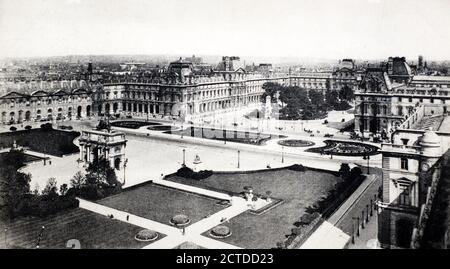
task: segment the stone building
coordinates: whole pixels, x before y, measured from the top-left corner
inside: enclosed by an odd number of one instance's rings
[[[364,136],[382,135],[387,137],[411,115],[417,106],[424,105],[426,115],[441,115],[447,113],[450,102],[450,77],[414,76],[411,74],[410,69],[404,59],[405,58],[390,58],[388,64],[383,64],[379,67],[373,67],[367,68],[366,72],[355,94],[355,132],[359,133]]]
[[[387,248],[404,248],[417,247],[424,230],[424,218],[429,212],[432,206],[434,193],[437,189],[440,178],[440,160],[450,147],[450,117],[445,116],[440,124],[435,122],[432,117],[423,116],[421,119],[418,113],[418,120],[416,125],[408,129],[404,125],[393,133],[392,142],[381,146],[383,174],[382,199],[379,204],[380,208],[378,238],[382,247]],[[433,131],[436,126],[440,126]]]
[[[123,170],[125,163],[125,153],[126,141],[125,134],[117,131],[99,130],[83,130],[79,139],[80,151],[80,160],[85,163],[91,163],[101,158],[107,159],[112,167],[117,170]]]
[[[0,120],[2,124],[26,123],[26,122],[49,121],[82,118],[91,116],[93,111],[91,95],[94,90],[90,84],[83,80],[79,81],[52,81],[9,83],[3,83],[0,87],[2,87],[4,93],[0,97]]]

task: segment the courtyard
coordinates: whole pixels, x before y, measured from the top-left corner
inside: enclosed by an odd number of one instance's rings
[[[15,141],[18,146],[27,148],[32,151],[61,157],[61,156],[79,152],[78,147],[72,141],[81,134],[79,132],[71,131],[62,131],[53,129],[51,130],[46,130],[39,128],[40,129],[23,130],[12,132],[0,133],[0,148],[5,148],[12,147]]]
[[[291,234],[291,229],[295,227],[294,223],[298,221],[308,208],[321,199],[324,198],[340,179],[330,172],[308,169],[303,172],[286,169],[256,172],[252,173],[216,173],[206,179],[198,181],[172,176],[166,178],[167,180],[222,192],[237,194],[241,193],[246,186],[251,186],[256,194],[265,194],[270,190],[270,198],[283,200],[277,205],[261,214],[257,214],[247,211],[227,221],[224,225],[228,226],[231,230],[232,234],[228,237],[220,239],[214,238],[221,241],[241,247],[248,248],[274,248],[278,242],[283,242],[287,235]],[[205,231],[202,235],[210,237],[209,231]]]
[[[199,195],[192,193],[148,182],[128,189],[119,194],[104,199],[97,202],[102,205],[130,213],[134,215],[162,223],[170,225],[172,218],[177,215],[186,215],[189,219],[189,225],[209,216],[227,207],[220,204],[221,200]]]
[[[35,248],[37,244],[40,232],[42,232],[39,248],[53,248],[62,249],[67,248],[67,241],[74,239],[78,240],[82,249],[138,248],[143,247],[149,243],[135,240],[135,235],[143,228],[97,214],[81,208],[78,208],[62,212],[47,218],[36,218],[36,217],[17,219],[9,223],[0,222],[0,228],[6,240],[0,240],[0,248],[3,248],[6,241],[8,248]],[[157,240],[164,238],[165,234],[159,234]],[[43,225],[46,228],[42,229]]]

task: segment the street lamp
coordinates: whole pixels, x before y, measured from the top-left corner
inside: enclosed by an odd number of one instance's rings
[[[240,150],[238,150],[238,162],[237,167],[239,170],[240,166]]]
[[[8,228],[5,228],[4,231],[4,241],[5,249],[7,249],[7,234]]]
[[[369,205],[366,205],[366,222],[369,222]]]
[[[182,124],[181,127],[181,139],[183,139],[184,129]]]
[[[284,146],[282,146],[282,163],[284,163]]]
[[[185,166],[185,149],[183,149],[183,166]]]
[[[361,219],[361,225],[362,229],[365,229],[364,220],[364,211],[363,209],[361,216],[362,216]]]
[[[41,230],[38,236],[38,241],[36,245],[36,248],[40,248],[40,244],[45,228],[45,226],[42,226]]]
[[[352,217],[352,219],[357,221],[356,231],[356,235],[359,237],[360,236],[359,227],[359,217]]]
[[[370,157],[368,153],[366,158],[367,160],[367,174],[370,175],[370,170],[369,165]]]
[[[373,216],[373,210],[374,204],[372,198],[370,201],[370,216]]]

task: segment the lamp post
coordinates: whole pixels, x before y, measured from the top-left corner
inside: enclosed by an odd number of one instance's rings
[[[369,222],[369,205],[366,205],[366,222]]]
[[[185,166],[185,149],[183,149],[183,166]]]
[[[4,228],[4,241],[5,249],[7,249],[7,234],[8,228]]]
[[[37,249],[40,248],[40,244],[45,228],[45,226],[42,226],[41,230],[38,236],[38,240],[36,246]]]
[[[374,204],[372,198],[370,201],[370,216],[373,216],[373,212]]]
[[[181,139],[183,139],[184,130],[183,125],[182,123],[181,128]]]
[[[282,158],[281,162],[284,163],[284,146],[282,146]]]
[[[359,229],[359,217],[352,217],[352,219],[357,221],[356,232],[356,236],[360,237],[358,236],[360,236]]]
[[[239,170],[240,166],[240,150],[238,150],[238,160],[237,167]]]
[[[364,229],[365,229],[364,220],[364,211],[363,209],[361,216],[361,228]]]
[[[367,174],[370,175],[370,170],[369,166],[370,162],[369,164],[370,158],[369,154],[368,153],[366,158],[367,160]]]

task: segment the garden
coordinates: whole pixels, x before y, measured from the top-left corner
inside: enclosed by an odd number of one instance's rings
[[[111,122],[111,126],[116,127],[132,129],[139,129],[140,127],[147,126],[154,126],[161,125],[161,123],[154,122],[136,121],[114,121],[116,122]]]
[[[325,140],[324,142],[326,145],[322,147],[312,148],[305,151],[311,152],[330,155],[349,156],[365,156],[378,154],[378,147],[368,144],[361,143],[357,142],[352,142],[332,140]]]
[[[8,148],[13,146],[15,141],[17,145],[30,149],[28,150],[61,157],[61,156],[79,152],[78,147],[72,141],[81,134],[79,132],[71,131],[63,131],[50,128],[38,128],[40,129],[22,130],[5,133],[0,133],[0,148]]]
[[[180,177],[174,175],[165,178],[168,180],[236,195],[243,195],[245,188],[251,187],[255,196],[263,198],[269,196],[282,202],[260,214],[248,211],[235,217],[219,226],[207,231],[203,235],[245,248],[275,248],[279,242],[284,242],[305,214],[310,214],[309,210],[321,200],[325,199],[328,195],[342,179],[335,173],[311,169],[291,169],[283,169],[246,173],[216,173],[205,179],[199,180]]]
[[[285,139],[287,140],[282,140],[278,141],[278,144],[283,146],[292,147],[305,147],[314,146],[315,144],[314,142],[306,140],[294,139]]]
[[[219,204],[220,200],[211,198],[180,190],[167,187],[149,182],[128,188],[121,193],[98,201],[98,203],[109,207],[128,212],[132,214],[166,224],[177,226],[186,226],[196,222],[220,210],[224,209],[224,206]]]
[[[207,139],[218,140],[228,142],[232,142],[248,144],[255,145],[264,145],[265,142],[271,139],[282,138],[286,138],[286,136],[268,134],[249,132],[208,128],[194,127],[190,127],[183,130],[174,130],[163,132],[165,133],[175,135],[180,135]]]
[[[165,235],[158,233],[146,232],[142,232],[142,228],[79,208],[68,210],[46,218],[29,217],[17,219],[7,224],[0,222],[0,227],[1,231],[8,228],[5,240],[1,240],[0,245],[3,249],[6,240],[7,248],[35,248],[38,241],[39,234],[42,233],[39,248],[58,248],[62,249],[67,248],[67,242],[71,239],[79,240],[81,249],[100,249],[123,248],[141,248],[151,243],[164,237]],[[135,238],[141,238],[144,240],[138,240]]]

